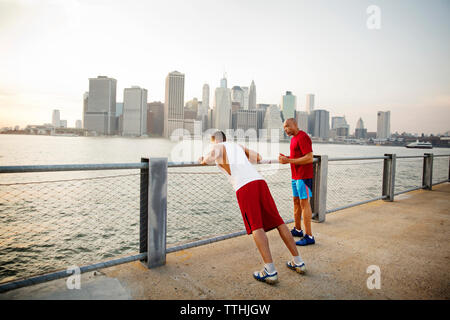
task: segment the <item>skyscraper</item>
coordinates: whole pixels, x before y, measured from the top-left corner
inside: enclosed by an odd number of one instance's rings
[[[125,88],[124,91],[123,114],[122,131],[122,135],[127,136],[139,136],[147,134],[147,90],[138,86],[133,86],[130,88]]]
[[[301,111],[296,111],[296,114],[297,124],[299,128],[300,129],[305,132],[308,132],[308,119],[309,115],[307,112]]]
[[[284,136],[283,127],[280,110],[276,104],[272,104],[267,108],[266,113],[264,118],[263,129],[260,135],[260,138],[270,140],[273,142],[278,141]],[[271,139],[274,138],[274,140]]]
[[[82,121],[82,125],[85,130],[86,128],[86,114],[88,106],[88,102],[89,92],[85,92],[83,95],[83,108]]]
[[[122,102],[116,102],[116,117],[118,117],[123,114],[124,103]]]
[[[259,107],[256,109],[257,113],[257,129],[258,139],[261,135],[261,129],[263,129],[265,115],[266,115],[267,108],[270,106],[268,105],[265,107]]]
[[[164,134],[164,103],[157,101],[153,101],[155,102],[148,103],[147,106],[148,115],[147,120],[147,132],[150,134],[161,136]]]
[[[256,109],[256,87],[254,81],[252,80],[249,91],[248,104],[248,108],[249,110],[253,110]]]
[[[349,126],[346,121],[345,116],[336,116],[331,118],[331,130],[330,134],[333,138],[342,137],[347,137],[349,134]]]
[[[60,126],[60,111],[55,109],[54,111],[53,109],[52,116],[52,125],[55,127],[59,128]]]
[[[210,108],[209,103],[210,93],[210,89],[208,84],[204,84],[203,86],[202,93],[202,100],[198,105],[197,119],[201,121],[202,123],[202,129],[204,130],[208,128],[208,112]]]
[[[210,89],[208,84],[204,84],[203,86],[202,93],[202,105],[204,109],[205,107],[206,113],[210,105],[209,101],[210,95]]]
[[[233,86],[232,89],[232,102],[236,102],[239,103],[241,109],[244,109],[244,92],[240,86]]]
[[[360,117],[358,121],[357,120],[356,129],[364,129],[364,123],[361,117]]]
[[[281,112],[282,110],[283,120],[285,120],[291,118],[295,118],[296,104],[296,97],[294,94],[293,96],[291,91],[286,91],[286,94],[282,96]]]
[[[365,139],[367,136],[367,130],[368,129],[364,128],[364,124],[362,118],[358,118],[360,119],[357,121],[355,132],[355,138],[360,139]]]
[[[187,110],[195,112],[195,116],[197,116],[199,109],[198,110],[199,104],[199,102],[197,98],[195,96],[193,99],[186,102],[185,105],[185,111]]]
[[[75,121],[75,128],[77,129],[81,129],[82,127],[82,121],[78,119],[78,120]]]
[[[95,131],[99,134],[110,135],[116,132],[115,124],[116,108],[116,94],[117,80],[115,79],[104,76],[99,76],[96,78],[89,78],[89,94],[87,110],[85,116],[85,128],[91,131]]]
[[[325,110],[319,109],[317,110],[313,110],[309,116],[308,130],[312,135],[314,137],[320,138],[325,140],[329,138],[330,125],[329,120],[329,112]]]
[[[334,116],[336,117],[332,117],[332,121],[331,128],[334,129],[346,127],[348,128],[349,126],[346,121],[345,116]]]
[[[225,132],[226,130],[231,129],[231,104],[232,106],[231,97],[231,90],[225,87],[220,87],[215,89],[215,102],[213,115],[214,121],[214,128]],[[222,78],[221,83],[222,83]]]
[[[174,130],[180,129],[184,129],[184,87],[185,75],[177,71],[173,71],[168,74],[166,78],[165,91],[164,119],[164,136],[169,138]]]
[[[220,81],[220,87],[223,88],[227,88],[227,80],[226,75],[225,73],[223,77]]]
[[[241,88],[243,92],[243,101],[244,101],[242,106],[241,107],[241,108],[246,109],[250,108],[249,107],[249,87],[243,86]]]
[[[198,108],[197,117],[203,124],[203,128],[207,128],[207,121],[208,111],[210,106],[209,105],[210,89],[208,84],[204,84],[203,86],[202,93],[202,101],[198,103]]]
[[[307,94],[306,97],[306,111],[308,114],[312,112],[314,109],[314,94]]]
[[[386,139],[390,138],[390,111],[378,111],[377,114],[377,139]]]
[[[253,129],[255,134],[255,139],[257,135],[257,111],[255,110],[244,110],[240,109],[242,110],[238,110],[233,113],[233,129],[235,130],[240,129],[244,131],[245,132],[250,129]]]

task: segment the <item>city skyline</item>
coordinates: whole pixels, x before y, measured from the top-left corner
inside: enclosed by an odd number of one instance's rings
[[[82,128],[102,134],[110,135],[115,134],[136,136],[145,135],[152,130],[146,127],[147,123],[147,105],[158,104],[166,105],[158,101],[147,102],[147,90],[138,86],[132,86],[124,89],[123,97],[122,101],[127,101],[127,92],[134,91],[144,92],[144,97],[141,92],[134,102],[140,116],[133,115],[133,125],[126,129],[125,109],[136,112],[124,107],[124,102],[117,101],[117,94],[115,88],[118,80],[107,76],[98,76],[95,78],[89,78],[89,87],[99,89],[92,85],[100,81],[106,81],[114,84],[114,88],[110,88],[110,84],[98,87],[104,92],[96,98],[96,103],[92,106],[103,108],[106,103],[106,109],[111,100],[115,101],[112,119],[109,119],[109,112],[104,114],[105,128],[111,123],[113,127],[107,130],[103,129],[99,131],[96,125],[86,124],[87,117],[91,113],[88,107],[89,95],[89,91],[83,94],[82,120],[78,119],[74,120],[74,126],[67,126],[67,120],[60,119],[60,110],[56,109],[52,110],[52,115],[51,124],[53,127],[76,128]],[[338,131],[338,136],[351,136],[353,131],[357,135],[358,128],[364,128],[367,133],[367,128],[365,128],[361,116],[358,120],[354,130],[351,129],[351,125],[346,122],[345,116],[330,115],[329,111],[322,108],[314,110],[314,94],[306,94],[306,111],[302,111],[297,104],[297,97],[288,91],[282,97],[281,104],[257,104],[254,111],[263,111],[266,115],[267,106],[271,106],[276,107],[278,111],[285,119],[291,117],[296,118],[299,128],[308,133],[311,137],[322,138],[336,138],[336,132],[331,137],[329,133],[331,129],[345,129],[345,131]],[[233,90],[227,89],[228,82],[225,74],[220,80],[220,86],[216,88],[216,92],[213,97],[215,101],[213,106],[210,107],[202,105],[205,100],[209,102],[209,85],[205,83],[202,89],[202,102],[195,97],[184,104],[181,95],[184,95],[184,74],[177,71],[171,71],[166,77],[166,100],[168,92],[173,92],[169,87],[169,78],[182,76],[182,85],[172,93],[178,96],[179,103],[177,108],[186,118],[186,112],[191,112],[192,102],[196,104],[195,109],[196,119],[202,122],[207,115],[209,109],[218,111],[217,98],[218,89],[225,89],[228,91],[229,103],[234,102],[234,94],[231,92],[238,89],[242,91],[241,87],[237,86],[233,86]],[[390,111],[377,111],[377,127],[375,133],[377,139],[387,139],[393,133],[390,128]],[[236,124],[232,118],[231,108],[228,113],[230,114],[229,122],[225,123],[220,130],[236,129],[234,125],[248,121],[241,117]],[[286,114],[283,110],[283,106],[285,102],[285,98],[290,96],[294,98],[288,101],[289,110],[295,114]],[[314,117],[317,112],[319,113],[323,112],[327,113],[326,120]],[[217,125],[216,121],[221,121],[226,120],[222,116],[219,120],[215,115],[211,122],[215,125]],[[245,106],[239,106],[239,111],[248,111],[252,109]],[[253,80],[251,86],[254,92],[257,90]],[[204,130],[210,128],[207,123],[202,126]],[[387,114],[387,118],[383,116],[383,120],[380,121],[380,115]],[[186,128],[185,123],[177,128]],[[419,135],[419,133],[403,132],[405,133]],[[247,127],[257,127],[256,123]],[[314,128],[318,126],[322,126],[321,130]],[[166,115],[162,123],[166,124]],[[20,127],[16,125],[8,128],[15,128]],[[190,122],[195,118],[188,118]],[[138,130],[131,133],[130,130]],[[169,117],[170,121],[175,118]],[[167,137],[168,132],[163,135]],[[50,123],[43,123],[44,126]],[[113,122],[116,121],[115,128]],[[323,125],[327,125],[325,130]],[[3,127],[4,130],[9,127]],[[395,134],[399,134],[396,130]],[[448,131],[444,133],[448,135]],[[240,124],[239,127],[243,128]]]
[[[0,0],[0,41],[5,49],[0,52],[0,63],[4,75],[0,79],[0,127],[49,122],[51,111],[58,108],[70,124],[82,118],[83,92],[88,91],[85,78],[103,74],[118,79],[117,91],[136,85],[148,89],[148,101],[164,101],[164,78],[170,70],[179,70],[186,75],[185,101],[202,96],[202,85],[207,82],[214,89],[219,75],[227,71],[228,87],[256,82],[258,86],[256,103],[279,104],[280,98],[287,90],[297,96],[299,110],[305,110],[305,97],[309,92],[315,95],[315,109],[327,109],[331,115],[345,115],[352,128],[361,116],[368,131],[376,131],[378,110],[391,110],[391,131],[434,134],[447,132],[450,115],[449,64],[449,44],[445,40],[449,34],[449,3],[440,1],[423,2],[415,1],[349,1],[344,5],[322,1],[285,1],[269,3],[230,1],[226,3],[195,1],[195,6],[180,1],[156,2],[132,1],[132,5],[111,1],[43,1],[39,2]],[[372,4],[379,5],[382,15],[381,30],[368,30],[366,8]],[[235,13],[232,25],[227,18],[214,15],[218,10]],[[245,36],[237,30],[247,30],[251,37]],[[177,36],[182,25],[184,37]],[[168,19],[173,13],[176,20]],[[194,22],[201,17],[206,21]],[[151,14],[152,19],[142,19]],[[147,56],[152,51],[152,60]],[[108,5],[108,13],[103,12]]]

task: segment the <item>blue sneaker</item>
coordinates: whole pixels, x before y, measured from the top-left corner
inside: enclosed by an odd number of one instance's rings
[[[304,235],[302,230],[299,231],[295,228],[294,227],[291,231],[292,236],[297,237],[303,237]]]
[[[313,236],[310,236],[306,234],[302,239],[296,242],[296,245],[303,246],[314,244],[315,244],[315,240]]]
[[[274,273],[270,274],[269,274],[265,268],[259,272],[257,272],[257,271],[253,273],[253,277],[257,280],[263,282],[265,282],[269,284],[274,284],[278,282],[278,278],[276,270]]]

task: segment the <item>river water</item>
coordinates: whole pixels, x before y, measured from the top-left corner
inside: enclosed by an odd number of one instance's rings
[[[102,171],[0,174],[0,283],[38,274],[105,260],[137,252],[139,247],[139,219],[140,175],[139,170],[109,170]],[[32,165],[114,163],[140,162],[141,157],[168,157],[170,161],[191,161],[197,159],[208,146],[207,142],[201,145],[187,141],[181,143],[161,138],[87,137],[75,137],[1,134],[0,139],[0,166],[13,165]],[[227,233],[243,230],[243,224],[233,191],[223,175],[214,167],[190,168],[169,168],[167,238],[168,246]],[[355,202],[374,198],[381,195],[382,160],[329,162],[328,174],[327,210]],[[314,153],[334,157],[349,157],[380,156],[391,153],[398,155],[450,154],[450,149],[439,149],[425,150],[378,146],[323,144],[313,144]],[[286,220],[292,218],[292,204],[289,167],[261,165],[257,167],[266,179],[282,216]],[[422,185],[422,159],[398,159],[396,170],[396,192]],[[271,144],[246,143],[250,148],[257,149],[265,159],[275,159],[279,152],[289,154],[289,143]],[[434,158],[433,182],[448,179],[449,158]]]

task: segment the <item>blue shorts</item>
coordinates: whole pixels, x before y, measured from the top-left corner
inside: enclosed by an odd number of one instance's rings
[[[293,197],[297,197],[301,199],[305,199],[313,197],[312,196],[312,178],[308,178],[310,179],[302,179],[296,180],[292,179],[292,185]]]

